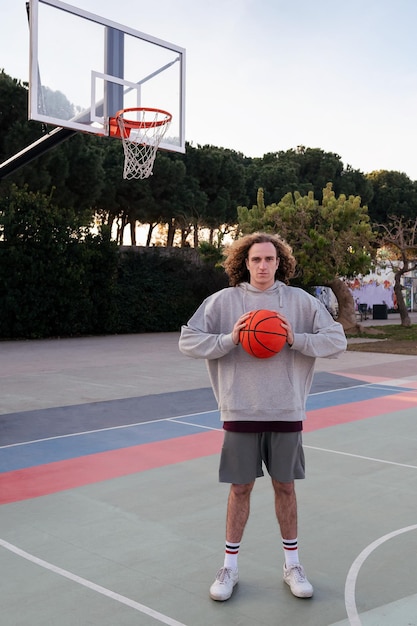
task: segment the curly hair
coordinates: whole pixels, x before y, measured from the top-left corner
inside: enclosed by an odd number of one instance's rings
[[[233,242],[226,251],[226,257],[223,266],[229,278],[229,282],[230,286],[236,286],[243,282],[249,282],[250,277],[246,265],[246,261],[250,249],[254,244],[261,243],[272,243],[276,249],[277,253],[277,257],[280,261],[275,276],[276,279],[288,284],[290,279],[295,273],[296,262],[292,253],[292,249],[279,235],[264,233],[254,233],[245,236]]]

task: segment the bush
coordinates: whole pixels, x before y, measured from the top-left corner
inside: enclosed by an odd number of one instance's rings
[[[78,226],[77,216],[71,211],[57,209],[46,196],[12,188],[10,195],[0,201],[0,212],[4,235],[0,244],[0,338],[37,338],[61,335],[78,335],[111,330],[114,314],[114,293],[117,262],[117,248],[115,244],[105,240],[101,234],[94,236],[86,234],[86,230]]]
[[[179,330],[206,296],[227,285],[224,271],[206,263],[199,263],[190,250],[157,248],[119,250],[115,243],[110,241],[108,233],[91,234],[79,226],[77,216],[72,212],[56,208],[47,197],[14,187],[8,196],[0,200],[0,222],[3,226],[0,241],[0,338],[4,339],[122,333],[167,332]]]
[[[164,332],[177,331],[188,319],[204,298],[217,289],[225,286],[225,275],[223,271],[190,262],[185,250],[180,254],[167,255],[161,248],[147,248],[140,255],[134,248],[120,256],[117,285],[118,319],[118,332]]]

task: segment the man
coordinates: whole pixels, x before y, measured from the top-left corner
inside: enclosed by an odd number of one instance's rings
[[[238,554],[246,523],[249,517],[250,497],[256,478],[263,476],[262,461],[271,478],[275,496],[275,510],[280,529],[284,554],[284,579],[295,596],[304,598],[313,596],[313,589],[299,561],[298,552],[297,507],[294,480],[304,478],[304,455],[302,445],[302,425],[316,357],[336,357],[346,349],[346,339],[342,328],[319,301],[302,290],[288,285],[289,279],[294,275],[295,263],[291,248],[277,235],[255,233],[235,241],[228,251],[224,266],[231,286],[208,297],[182,329],[179,345],[181,351],[189,357],[206,359],[211,382],[219,407],[224,430],[224,441],[220,459],[219,480],[231,484],[227,507],[224,563],[209,591],[212,600],[225,601],[230,597],[238,580]],[[239,344],[239,333],[244,328],[249,312],[258,309],[275,310],[287,333],[286,345],[276,356],[266,359],[257,359],[247,354]]]

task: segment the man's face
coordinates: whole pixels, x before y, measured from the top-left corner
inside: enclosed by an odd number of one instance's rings
[[[275,278],[275,273],[278,267],[279,261],[275,246],[268,241],[263,243],[256,243],[252,245],[248,252],[248,256],[246,260],[246,265],[250,275],[250,284],[255,287],[261,290],[266,290],[274,284]]]

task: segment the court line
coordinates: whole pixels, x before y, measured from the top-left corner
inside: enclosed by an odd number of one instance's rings
[[[180,418],[168,418],[168,422],[169,421],[180,424],[191,426],[202,429],[206,430],[217,431],[221,431],[224,429],[221,427],[216,428],[205,425],[193,423]],[[215,412],[219,412],[217,411],[212,411]]]
[[[407,377],[382,381],[372,383],[372,384],[379,385],[386,385],[402,387],[406,385],[412,384],[416,382],[416,376],[409,376],[411,377]],[[415,388],[414,391],[416,391]]]
[[[197,412],[152,420],[148,420],[141,422],[120,425],[72,433],[68,433],[60,435],[32,440],[19,442],[0,446],[0,450],[10,448],[28,445],[61,439],[118,430],[137,427],[139,426],[161,422],[168,421],[181,423],[181,419],[196,415],[205,415],[218,413],[218,409],[214,410]],[[317,392],[309,394],[309,397],[341,392],[367,387],[372,388],[381,386],[374,383],[366,383],[357,385],[329,390]],[[388,386],[387,391],[393,391],[397,388]],[[203,426],[195,424],[189,424],[200,428],[204,428]],[[417,390],[410,390],[410,392],[417,392]],[[208,431],[211,427],[205,427]]]
[[[362,624],[357,610],[355,593],[357,578],[361,567],[371,553],[384,543],[389,540],[399,535],[410,531],[417,530],[417,524],[415,524],[389,533],[381,537],[370,544],[360,553],[353,563],[348,573],[345,585],[345,606],[350,626],[362,626]]]
[[[140,426],[168,421],[186,425],[191,425],[198,428],[209,430],[222,430],[219,429],[192,423],[182,420],[191,416],[206,415],[218,413],[218,409],[209,411],[195,412],[190,414],[186,414],[157,419],[108,427],[90,430],[64,434],[32,440],[13,443],[0,446],[0,450],[17,447],[74,437],[79,437],[87,435],[139,427]],[[317,392],[309,394],[309,397],[324,395],[359,389],[367,388],[371,389],[373,388],[384,389],[389,392],[399,390],[417,394],[417,390],[391,386],[387,386],[386,383],[364,383],[362,384]]]
[[[20,442],[0,446],[0,450],[8,448],[16,447],[60,439],[82,436],[92,434],[138,427],[144,425],[153,424],[168,421],[174,421],[192,415],[204,415],[219,412],[216,410],[212,410],[210,411],[198,412],[186,415],[182,415],[177,417],[169,417],[135,423],[118,425],[116,426],[108,427],[85,431],[81,431],[73,433],[69,433],[55,436]]]
[[[185,626],[185,625],[144,605],[112,591],[36,557],[5,541],[0,538],[0,545],[4,548],[29,561],[85,587],[147,615],[169,626]],[[355,595],[356,580],[361,567],[370,554],[384,542],[400,534],[417,529],[417,525],[413,525],[388,534],[375,541],[362,551],[350,568],[345,587],[345,606],[351,626],[361,626],[361,622],[356,608]],[[211,430],[220,430],[180,421],[184,416],[165,418],[95,430],[73,433],[27,442],[23,442],[0,447],[5,448],[50,440],[114,430],[138,426],[151,423],[167,421],[175,421]],[[340,451],[305,445],[306,448],[393,465],[410,468],[417,469],[417,466],[398,463]],[[376,383],[367,383],[367,384],[315,393],[310,395],[318,395],[363,387],[386,386]],[[190,414],[193,415],[202,415],[218,412],[214,410]]]
[[[39,566],[89,589],[149,616],[160,622],[169,626],[186,626],[186,625],[146,606],[111,590],[96,584],[69,571],[56,566],[33,555],[4,540],[0,539],[0,546],[21,557]]]
[[[372,389],[373,388],[378,389],[382,389],[389,392],[408,391],[412,393],[417,393],[417,390],[412,388],[407,388],[399,385],[395,385],[389,384],[389,381],[384,381],[382,382],[372,382],[354,385],[348,387],[344,387],[326,390],[313,393],[309,394],[309,397],[323,395],[327,394],[366,388]]]
[[[327,449],[319,447],[307,445],[303,444],[303,447],[318,451],[341,455],[370,461],[402,467],[414,469],[417,469],[416,465],[405,464],[387,460],[355,454],[336,450]]]

